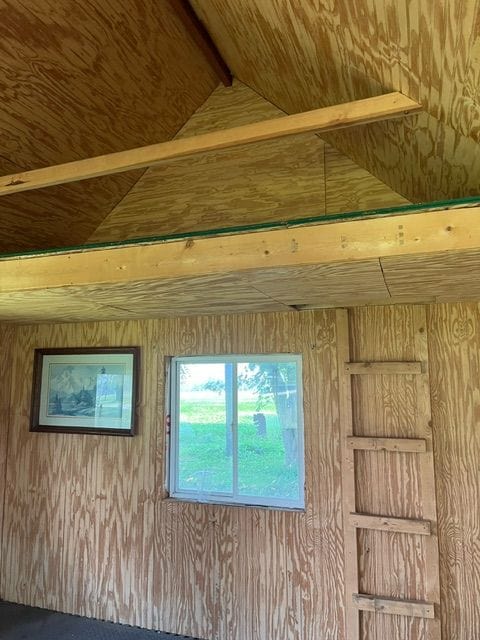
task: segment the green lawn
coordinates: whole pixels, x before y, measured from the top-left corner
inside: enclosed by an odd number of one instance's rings
[[[210,492],[232,492],[232,458],[226,454],[225,404],[220,400],[209,399],[204,401],[194,401],[182,400],[181,405],[180,436],[180,489]],[[239,491],[240,495],[297,499],[298,495],[298,469],[285,466],[282,434],[273,403],[267,404],[262,410],[266,417],[267,429],[266,437],[259,437],[253,421],[253,415],[256,411],[256,401],[241,401],[238,408],[239,420],[238,431]]]

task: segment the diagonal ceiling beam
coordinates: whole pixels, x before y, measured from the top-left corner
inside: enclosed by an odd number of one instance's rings
[[[411,115],[420,111],[422,107],[417,103],[401,93],[394,92],[374,97],[237,127],[182,139],[178,139],[148,146],[6,176],[0,178],[0,196],[98,177],[153,166],[162,162],[212,151],[309,132],[326,132]]]

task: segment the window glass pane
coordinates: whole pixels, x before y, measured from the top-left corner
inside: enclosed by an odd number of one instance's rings
[[[268,362],[260,361],[238,363],[238,481],[239,495],[246,496],[296,500],[300,498],[299,477],[298,440],[297,367],[296,362],[284,362],[273,360]]]
[[[178,471],[177,488],[181,491],[197,491],[201,500],[201,493],[232,493],[232,475],[231,405],[225,389],[225,376],[230,374],[232,365],[226,365],[222,363],[198,363],[178,363],[179,405],[178,454]]]

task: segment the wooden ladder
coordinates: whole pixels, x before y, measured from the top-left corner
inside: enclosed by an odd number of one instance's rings
[[[440,597],[436,502],[428,364],[428,354],[426,336],[415,342],[416,362],[350,362],[350,341],[347,310],[340,308],[337,312],[337,334],[342,460],[342,477],[345,565],[346,640],[360,640],[360,611],[406,616],[411,616],[428,619],[424,640],[441,640],[441,629],[439,615]],[[425,601],[403,600],[375,594],[359,593],[359,557],[362,551],[359,547],[358,529],[369,529],[397,534],[413,534],[424,536],[425,561],[424,585]],[[419,476],[422,495],[418,497],[422,508],[422,519],[410,519],[373,514],[357,513],[356,478],[356,451],[403,453],[419,456]],[[413,374],[417,401],[419,438],[376,437],[360,437],[355,435],[354,415],[352,403],[352,376],[365,375],[389,375]],[[406,640],[403,638],[390,638],[387,640]]]

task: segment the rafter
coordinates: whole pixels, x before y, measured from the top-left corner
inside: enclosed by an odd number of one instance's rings
[[[421,110],[421,105],[400,93],[395,92],[374,97],[256,123],[182,139],[178,139],[148,146],[6,176],[0,179],[0,196],[62,184],[154,166],[164,161],[293,135],[311,132],[326,132],[414,114]]]

